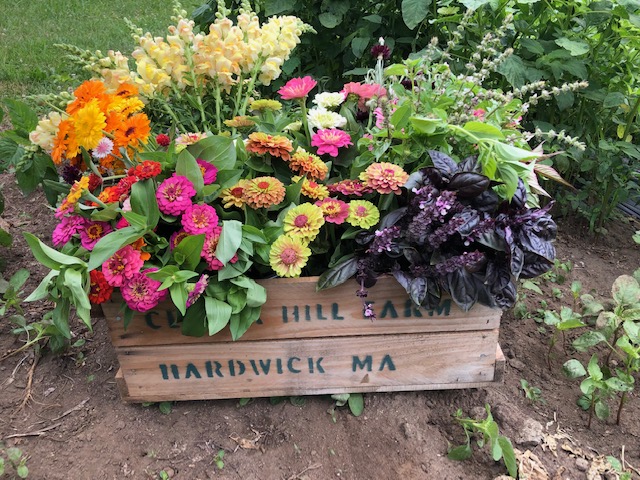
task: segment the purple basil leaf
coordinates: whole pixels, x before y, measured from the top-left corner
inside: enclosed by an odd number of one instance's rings
[[[466,312],[471,309],[478,299],[478,293],[472,275],[463,268],[461,268],[447,275],[448,290],[452,298],[461,309]]]
[[[402,207],[397,209],[393,210],[383,217],[378,228],[380,230],[390,227],[394,225],[403,218],[403,217],[407,212],[407,207]]]
[[[454,218],[462,218],[465,222],[456,229],[456,230],[460,235],[464,236],[468,236],[476,227],[479,223],[480,219],[477,211],[468,209],[466,209],[454,215]]]
[[[482,212],[492,212],[495,210],[498,203],[498,197],[496,193],[492,190],[486,190],[471,200],[471,203],[473,207]]]
[[[524,257],[525,261],[519,278],[533,278],[543,274],[550,270],[553,266],[553,261],[547,259],[533,253],[526,252]]]
[[[552,262],[555,258],[556,254],[555,247],[548,241],[544,240],[533,233],[529,233],[524,229],[518,233],[518,238],[522,247],[526,252],[530,252],[538,255]]]
[[[410,286],[412,279],[413,281],[413,276],[399,268],[395,268],[392,272],[393,276],[402,287],[409,293],[410,291]]]
[[[407,190],[411,191],[415,188],[419,188],[423,185],[425,177],[424,173],[422,171],[418,171],[411,174],[408,179],[404,186]]]
[[[511,200],[512,208],[514,207],[518,209],[525,207],[527,195],[526,194],[526,188],[524,182],[519,177],[518,181],[518,185],[515,193]]]
[[[426,297],[428,292],[428,282],[426,278],[420,277],[416,277],[411,282],[409,290],[409,294],[411,298],[417,305],[421,305]]]
[[[475,197],[487,190],[490,185],[490,181],[489,178],[483,175],[471,172],[460,172],[462,173],[457,173],[451,178],[447,189],[450,190],[456,191],[458,198],[470,198]]]
[[[358,270],[358,258],[352,257],[338,264],[322,273],[319,278],[317,283],[316,290],[318,291],[338,286],[356,274]]]
[[[441,171],[444,177],[449,177],[455,173],[458,169],[458,165],[454,160],[444,153],[432,150],[429,150],[428,152],[433,162],[435,168]]]
[[[463,160],[459,163],[457,168],[459,172],[474,172],[478,173],[481,171],[480,167],[478,163],[478,156],[469,156]]]

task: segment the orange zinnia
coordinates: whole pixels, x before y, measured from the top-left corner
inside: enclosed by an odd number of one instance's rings
[[[282,158],[284,160],[289,160],[290,156],[289,154],[293,149],[292,141],[283,136],[277,135],[270,135],[263,132],[256,132],[249,135],[246,147],[247,151],[261,155],[268,153],[273,156]]]

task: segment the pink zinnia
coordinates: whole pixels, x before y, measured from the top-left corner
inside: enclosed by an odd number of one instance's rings
[[[352,145],[351,137],[345,132],[335,128],[329,129],[320,130],[315,134],[313,135],[311,145],[317,147],[317,154],[320,155],[327,153],[333,157],[338,157],[338,148]]]
[[[109,284],[116,287],[121,287],[125,281],[131,279],[135,274],[139,273],[144,263],[141,257],[141,252],[135,249],[131,245],[127,245],[118,251],[102,264],[102,271]]]
[[[184,238],[188,237],[189,235],[186,231],[182,230],[173,233],[170,238],[169,242],[169,246],[170,250],[172,250],[176,248]]]
[[[79,232],[83,227],[85,220],[83,217],[76,215],[70,215],[62,218],[61,222],[56,226],[52,234],[53,245],[57,247],[64,245],[71,239],[73,235]]]
[[[217,179],[218,168],[214,165],[199,158],[196,160],[201,170],[203,177],[204,185],[208,185],[213,183]]]
[[[326,186],[331,194],[340,193],[346,196],[356,196],[360,197],[368,193],[372,193],[373,190],[368,186],[358,180],[345,179],[339,182],[332,184]]]
[[[358,96],[358,108],[363,111],[367,109],[365,103],[367,101],[374,97],[384,96],[387,93],[385,88],[378,84],[373,84],[352,82],[344,85],[343,90],[340,92],[348,96],[350,94]]]
[[[306,76],[302,78],[294,78],[290,80],[282,87],[278,91],[278,92],[284,100],[299,99],[305,98],[309,93],[318,83],[310,76]]]
[[[218,216],[214,207],[206,204],[192,204],[186,208],[182,217],[181,222],[186,232],[193,235],[212,233],[217,225],[218,223]]]
[[[327,198],[315,202],[315,205],[321,208],[325,221],[336,224],[341,224],[345,222],[349,214],[349,206],[346,202],[333,198]]]
[[[113,230],[111,226],[108,222],[98,221],[87,221],[80,232],[81,246],[90,251],[92,250],[97,242],[108,233]]]
[[[208,281],[209,275],[203,274],[193,286],[193,287],[188,293],[188,297],[186,303],[187,308],[197,301],[202,294],[205,290],[208,285]]]
[[[205,240],[201,254],[201,257],[204,258],[208,265],[209,269],[215,271],[220,270],[225,267],[215,255],[221,233],[221,229],[218,229],[212,233],[206,235]],[[230,263],[235,263],[239,259],[235,253],[233,257],[230,261]]]
[[[372,188],[377,192],[383,194],[387,194],[392,193],[397,194],[401,194],[401,188],[408,181],[409,175],[400,166],[386,162],[370,164],[365,171],[360,174],[359,178],[367,185]]]
[[[192,203],[191,199],[196,193],[194,186],[188,178],[174,173],[172,177],[166,179],[161,183],[156,192],[156,197],[158,202],[158,206],[161,212],[170,215],[177,216],[184,212]]]
[[[159,291],[158,289],[161,285],[161,282],[149,278],[146,273],[158,270],[155,268],[151,268],[141,272],[136,273],[121,286],[121,294],[130,309],[141,312],[146,312],[158,305],[158,303],[166,298],[168,290]]]

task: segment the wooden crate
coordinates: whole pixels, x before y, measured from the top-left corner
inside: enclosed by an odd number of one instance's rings
[[[355,294],[358,285],[351,281],[337,289],[315,292],[316,278],[264,280],[260,282],[267,290],[267,303],[263,306],[261,318],[240,340],[233,342],[227,330],[212,337],[184,337],[175,323],[178,315],[171,303],[166,303],[149,312],[136,315],[125,332],[121,318],[120,303],[104,303],[103,308],[120,366],[116,379],[122,398],[131,402],[231,398],[465,388],[485,386],[499,379],[504,366],[504,358],[498,344],[498,336],[501,311],[477,305],[469,312],[463,312],[448,298],[432,311],[415,308],[402,287],[392,278],[383,278],[370,290],[367,300],[374,303],[378,319],[373,322],[363,317],[362,304]]]

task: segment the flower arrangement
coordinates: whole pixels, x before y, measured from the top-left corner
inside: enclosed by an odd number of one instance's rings
[[[436,50],[385,68],[386,48],[382,41],[371,51],[377,63],[364,82],[347,82],[341,91],[322,91],[313,77],[291,78],[272,97],[261,93],[275,79],[306,26],[294,17],[275,17],[262,24],[246,2],[233,22],[223,2],[209,33],[196,33],[180,9],[166,39],[133,31],[139,47],[134,50],[135,71],[118,51],[105,56],[75,53],[96,78],[79,85],[63,110],[45,116],[30,136],[34,146],[50,155],[60,171],[60,196],[55,215],[60,220],[52,235],[54,249],[29,234],[25,235],[36,257],[52,270],[29,299],[55,298],[54,323],[68,338],[70,306],[90,326],[90,305],[104,303],[120,292],[126,324],[136,312],[147,312],[169,297],[182,315],[182,332],[191,335],[213,334],[228,326],[236,340],[258,319],[267,294],[257,278],[318,276],[318,289],[334,287],[355,277],[365,318],[376,318],[373,306],[366,299],[367,291],[381,274],[394,275],[416,304],[430,309],[446,294],[467,311],[476,302],[507,309],[515,302],[516,279],[537,276],[553,266],[555,226],[547,207],[539,208],[540,175],[560,180],[540,149],[531,150],[519,122],[526,102],[516,95],[492,95],[472,76],[455,77],[445,63],[433,61]]]

